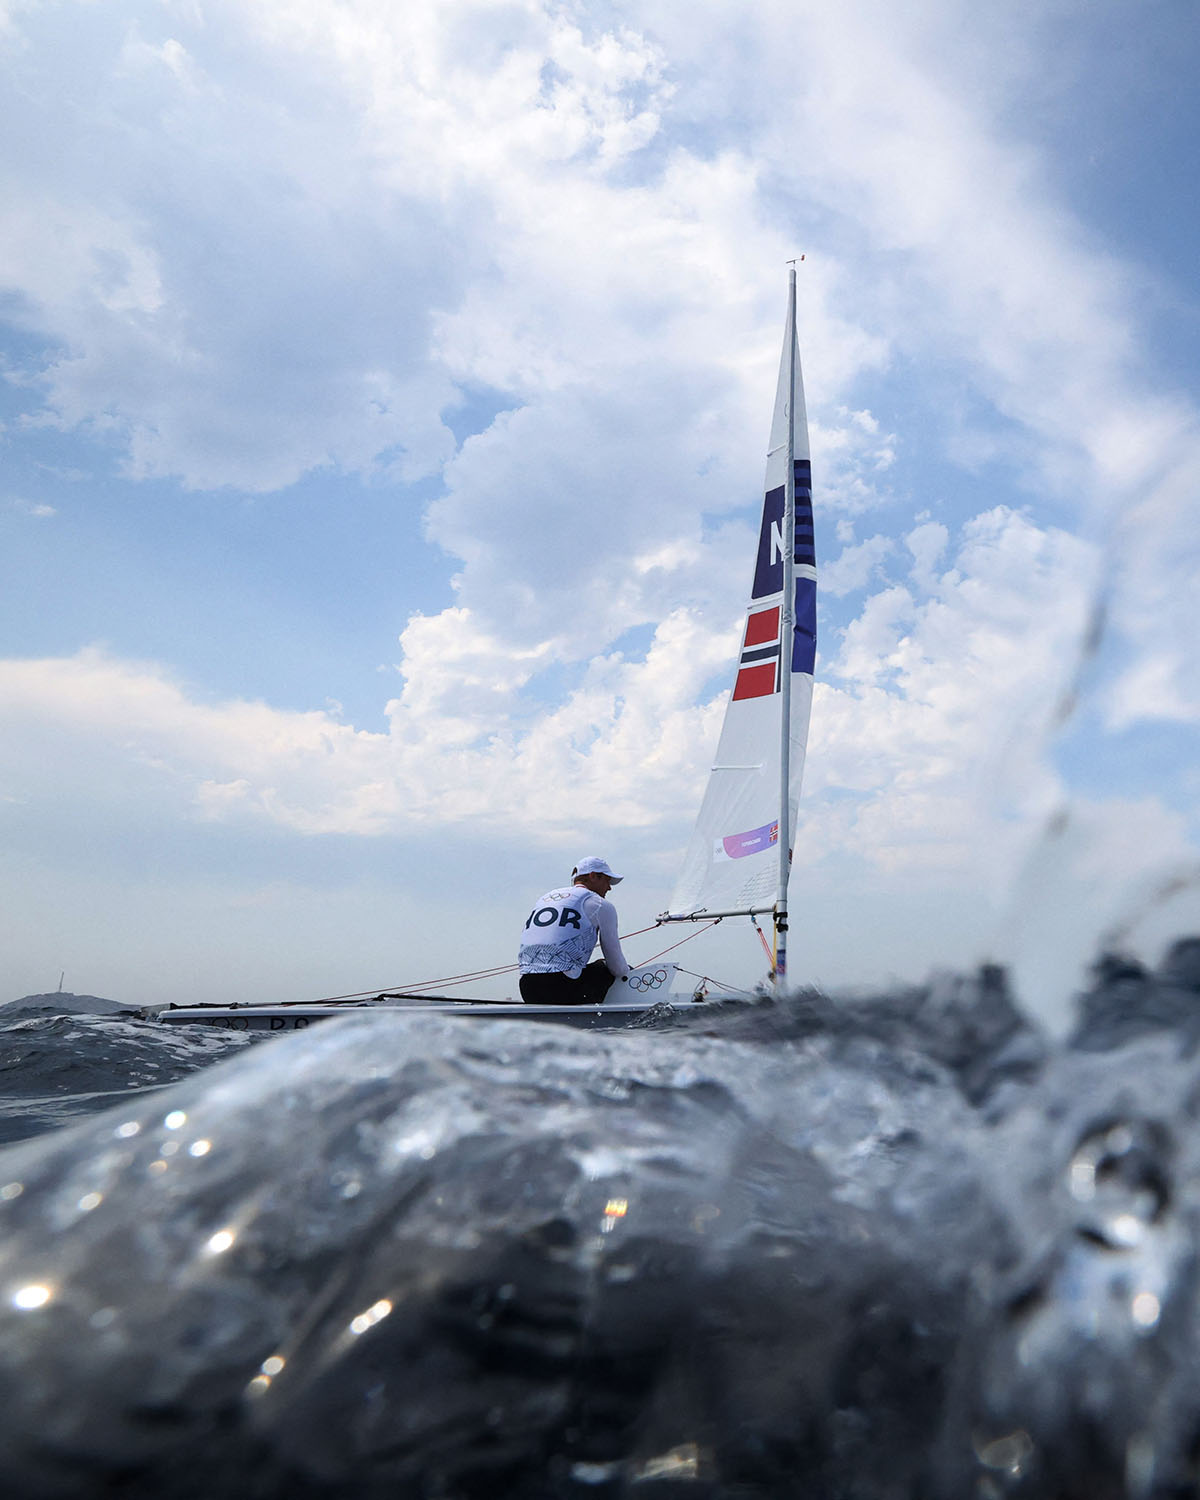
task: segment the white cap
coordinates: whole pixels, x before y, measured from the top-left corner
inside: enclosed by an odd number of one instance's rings
[[[589,856],[580,860],[576,867],[576,875],[580,876],[593,873],[598,873],[609,877],[614,884],[619,883],[625,877],[615,874],[604,859],[594,856]]]

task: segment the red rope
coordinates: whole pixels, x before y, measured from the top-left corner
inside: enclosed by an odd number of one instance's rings
[[[775,971],[775,957],[755,916],[751,913],[751,921],[763,947],[770,969],[772,976]]]

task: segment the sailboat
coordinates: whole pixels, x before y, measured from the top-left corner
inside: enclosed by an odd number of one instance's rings
[[[770,915],[774,933],[770,967],[775,985],[782,985],[787,974],[788,878],[812,698],[816,632],[816,582],[809,447],[796,325],[796,270],[790,269],[785,333],[771,428],[758,544],[733,687],[708,784],[671,902],[658,923],[713,922],[732,917]],[[615,985],[601,1006],[528,1005],[518,1000],[490,1001],[397,991],[305,1003],[166,1006],[156,1013],[159,1020],[179,1024],[203,1023],[236,1030],[293,1031],[328,1017],[384,1007],[466,1017],[553,1021],[586,1028],[622,1027],[669,997],[678,970],[674,963],[652,963],[632,971],[627,984]]]
[[[796,325],[796,269],[790,268],[786,324],[767,459],[765,490],[753,578],[734,684],[704,799],[671,901],[659,922],[709,921],[769,914],[773,922],[772,979],[780,987],[787,976],[788,886],[812,700],[816,642],[816,574],[809,443]]]

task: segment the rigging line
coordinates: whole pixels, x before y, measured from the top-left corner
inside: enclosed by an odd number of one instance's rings
[[[318,1003],[333,1003],[334,1001],[372,998],[382,993],[390,993],[394,991],[427,989],[438,985],[449,986],[477,979],[491,978],[515,970],[518,966],[514,964],[487,969],[426,981],[419,981],[409,985],[378,986],[369,990],[322,998]]]
[[[395,991],[417,991],[440,987],[455,987],[459,984],[499,977],[504,974],[515,972],[519,964],[509,964],[423,981],[379,987],[367,990],[329,997],[323,997],[314,1003],[332,1003],[336,1001],[365,998]],[[620,941],[627,941],[632,938],[655,930],[659,924],[655,923],[644,928],[620,935]]]
[[[498,977],[503,974],[515,972],[519,968],[519,964],[512,964],[505,966],[498,966],[494,969],[474,971],[456,976],[449,976],[445,978],[420,982],[394,988],[412,991],[418,991],[434,988],[455,987],[459,984],[485,979]],[[619,941],[625,942],[634,937],[656,930],[658,924],[656,923],[645,928],[620,935]],[[655,962],[654,958],[645,962]]]
[[[458,984],[483,979],[498,977],[503,974],[515,972],[519,967],[518,963],[481,970],[429,981],[422,981],[394,988],[415,991],[438,987],[454,987]],[[658,924],[654,923],[645,928],[620,935],[619,941],[625,942],[634,937],[656,930]]]
[[[768,944],[760,926],[752,912],[751,917],[752,923],[766,954],[767,959],[773,975],[775,967],[775,956],[771,948]]]
[[[642,962],[636,967],[644,967],[649,964],[655,962],[664,955],[719,924],[720,918],[709,922],[705,927],[700,927],[682,939]]]
[[[677,966],[677,972],[700,980],[705,983],[714,984],[733,993],[744,993],[744,987],[729,985],[710,976],[683,969],[681,966]]]
[[[458,976],[449,976],[438,980],[420,981],[406,985],[394,987],[395,992],[419,993],[446,988],[457,987],[464,984],[489,981],[517,971],[518,965],[510,965]],[[394,993],[390,989],[378,993]]]
[[[498,977],[503,974],[515,972],[519,968],[519,964],[510,964],[489,969],[484,969],[427,981],[420,981],[394,988],[416,991],[439,987],[455,987],[459,984],[478,980]],[[625,942],[634,937],[656,930],[657,924],[652,924],[648,927],[620,935],[619,941]]]

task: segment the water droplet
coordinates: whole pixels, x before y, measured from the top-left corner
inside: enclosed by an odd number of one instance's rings
[[[1134,1120],[1109,1123],[1088,1133],[1079,1144],[1068,1168],[1068,1189],[1083,1211],[1078,1226],[1084,1236],[1108,1248],[1123,1250],[1136,1248],[1162,1216],[1170,1203],[1170,1188],[1166,1160],[1170,1144],[1166,1131],[1155,1122]]]
[[[350,1321],[349,1330],[355,1335],[363,1333],[389,1315],[393,1307],[392,1302],[388,1299],[381,1299]]]
[[[1161,1311],[1160,1300],[1152,1291],[1140,1291],[1132,1298],[1131,1310],[1134,1321],[1141,1328],[1150,1329],[1157,1325]]]
[[[1028,1433],[1022,1429],[1017,1429],[1012,1432],[993,1439],[984,1441],[976,1440],[975,1446],[976,1456],[985,1467],[1006,1472],[1014,1477],[1020,1476],[1033,1450],[1034,1445]]]
[[[1143,1432],[1132,1436],[1126,1446],[1125,1481],[1126,1492],[1131,1500],[1141,1500],[1150,1493],[1153,1486],[1156,1463],[1156,1451],[1154,1439],[1151,1434]]]
[[[606,1484],[619,1473],[619,1465],[615,1463],[597,1463],[579,1462],[572,1465],[570,1476],[580,1484]]]
[[[24,1311],[41,1308],[51,1300],[52,1290],[48,1285],[35,1283],[22,1286],[12,1296],[11,1300],[14,1307]]]
[[[632,1477],[635,1482],[660,1479],[669,1480],[696,1480],[700,1478],[704,1455],[696,1442],[686,1442],[661,1454],[646,1460]]]

